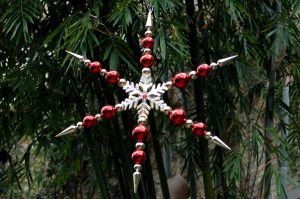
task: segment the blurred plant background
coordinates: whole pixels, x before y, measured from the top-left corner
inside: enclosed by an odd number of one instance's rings
[[[192,199],[199,198],[288,198],[288,192],[299,189],[300,111],[300,2],[292,0],[253,0],[249,1],[221,0],[204,1],[200,0],[142,0],[77,0],[69,1],[53,0],[0,0],[0,113],[0,197],[7,198],[170,198],[174,189],[170,182],[174,181],[182,187],[189,187],[188,194]],[[112,121],[104,121],[97,127],[72,136],[57,138],[53,137],[69,125],[81,120],[86,114],[97,114],[104,105],[118,103],[127,96],[119,87],[109,85],[98,75],[93,74],[75,59],[66,54],[65,49],[75,52],[93,60],[100,60],[106,69],[120,71],[122,77],[135,82],[139,81],[141,70],[138,59],[141,55],[140,41],[144,36],[146,16],[146,6],[149,2],[154,5],[154,21],[155,45],[153,51],[157,62],[153,69],[155,83],[170,80],[175,73],[194,70],[202,63],[211,63],[221,58],[236,54],[240,55],[235,62],[217,69],[208,78],[195,80],[188,88],[181,90],[174,88],[163,98],[173,107],[184,107],[188,114],[188,118],[206,123],[209,130],[229,144],[232,150],[227,151],[193,135],[190,130],[173,126],[164,114],[156,113],[151,114],[149,123],[151,134],[146,145],[148,158],[143,170],[142,182],[137,194],[133,194],[132,177],[133,166],[130,157],[134,147],[134,141],[131,137],[131,132],[137,121],[134,111],[121,113]]]

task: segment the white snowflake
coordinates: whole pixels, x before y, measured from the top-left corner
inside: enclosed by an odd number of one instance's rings
[[[134,83],[129,81],[123,80],[124,84],[122,86],[125,92],[128,93],[128,98],[121,102],[121,105],[116,106],[121,106],[124,110],[135,109],[137,110],[139,120],[146,121],[148,117],[150,109],[164,111],[172,109],[162,100],[162,95],[172,86],[172,82],[168,81],[161,84],[153,85],[152,81],[151,72],[150,68],[143,68],[142,75],[139,83]]]

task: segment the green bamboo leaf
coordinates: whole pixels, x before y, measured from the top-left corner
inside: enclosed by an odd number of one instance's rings
[[[110,57],[109,64],[111,70],[117,70],[117,69],[119,65],[119,61],[118,52],[115,50],[114,49],[111,53]]]

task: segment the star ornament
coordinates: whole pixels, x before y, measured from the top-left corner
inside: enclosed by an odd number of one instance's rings
[[[153,84],[151,72],[151,68],[154,64],[154,58],[151,53],[154,44],[154,40],[151,29],[152,27],[152,15],[153,7],[149,5],[146,27],[145,37],[142,42],[143,50],[143,54],[140,59],[140,63],[143,68],[141,77],[139,83],[136,83],[120,78],[120,74],[116,71],[108,71],[102,68],[101,62],[96,61],[92,62],[81,55],[68,51],[66,52],[83,62],[91,71],[91,72],[96,74],[99,73],[103,76],[109,84],[118,84],[128,95],[128,97],[120,103],[115,105],[116,106],[108,105],[102,107],[100,114],[86,116],[82,122],[78,122],[76,125],[72,125],[55,136],[57,137],[77,132],[85,128],[90,128],[94,126],[102,119],[110,119],[114,118],[117,112],[133,109],[137,110],[138,120],[138,126],[135,127],[132,132],[132,137],[138,140],[135,146],[136,150],[132,153],[131,158],[134,164],[134,168],[135,172],[133,173],[134,191],[136,194],[141,177],[141,171],[143,163],[146,161],[146,154],[144,151],[145,145],[144,143],[149,133],[147,125],[148,116],[151,109],[163,112],[168,115],[174,125],[183,125],[188,128],[198,137],[204,137],[215,144],[227,149],[231,149],[220,139],[216,136],[212,136],[211,132],[207,131],[207,128],[205,124],[201,122],[194,122],[187,118],[186,112],[182,109],[173,109],[165,103],[161,96],[172,87],[176,87],[182,89],[186,87],[190,79],[203,78],[207,77],[214,70],[237,57],[237,55],[218,60],[217,63],[211,63],[210,65],[204,64],[199,65],[196,70],[188,73],[179,73],[175,75],[171,81],[165,82],[157,85]]]

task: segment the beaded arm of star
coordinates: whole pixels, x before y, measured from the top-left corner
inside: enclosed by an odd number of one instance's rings
[[[142,71],[142,75],[139,83],[134,83],[121,78],[117,71],[108,71],[102,68],[101,63],[96,61],[92,62],[80,55],[68,51],[66,52],[77,58],[87,66],[93,74],[99,73],[104,76],[109,84],[118,84],[128,94],[128,98],[115,106],[107,105],[101,109],[101,114],[92,115],[84,117],[83,121],[69,127],[55,136],[57,137],[76,132],[85,128],[89,128],[96,125],[101,119],[112,119],[115,115],[117,111],[121,111],[133,109],[137,109],[138,119],[138,126],[133,129],[132,133],[132,137],[137,139],[136,150],[132,153],[131,157],[134,164],[134,168],[135,172],[133,173],[134,191],[136,194],[141,177],[142,164],[146,161],[146,155],[144,151],[145,144],[143,143],[149,134],[149,130],[146,126],[150,109],[161,111],[169,115],[171,121],[176,125],[184,125],[192,131],[196,136],[201,137],[203,136],[214,143],[229,150],[231,149],[220,139],[216,136],[212,136],[210,132],[208,132],[205,124],[200,122],[196,123],[189,119],[187,119],[187,113],[182,109],[176,109],[172,110],[162,99],[162,95],[173,86],[180,88],[185,88],[190,79],[196,79],[197,77],[204,78],[209,75],[212,70],[216,70],[218,66],[221,66],[237,57],[237,55],[218,60],[217,63],[205,64],[200,65],[196,70],[188,73],[179,73],[174,76],[172,80],[164,83],[155,85],[152,83],[151,70],[150,68],[154,65],[154,58],[151,53],[151,48],[153,47],[154,43],[153,35],[151,30],[152,26],[152,16],[153,6],[148,5],[148,10],[145,37],[142,42],[143,50],[143,54],[140,59],[140,63],[143,67]]]

